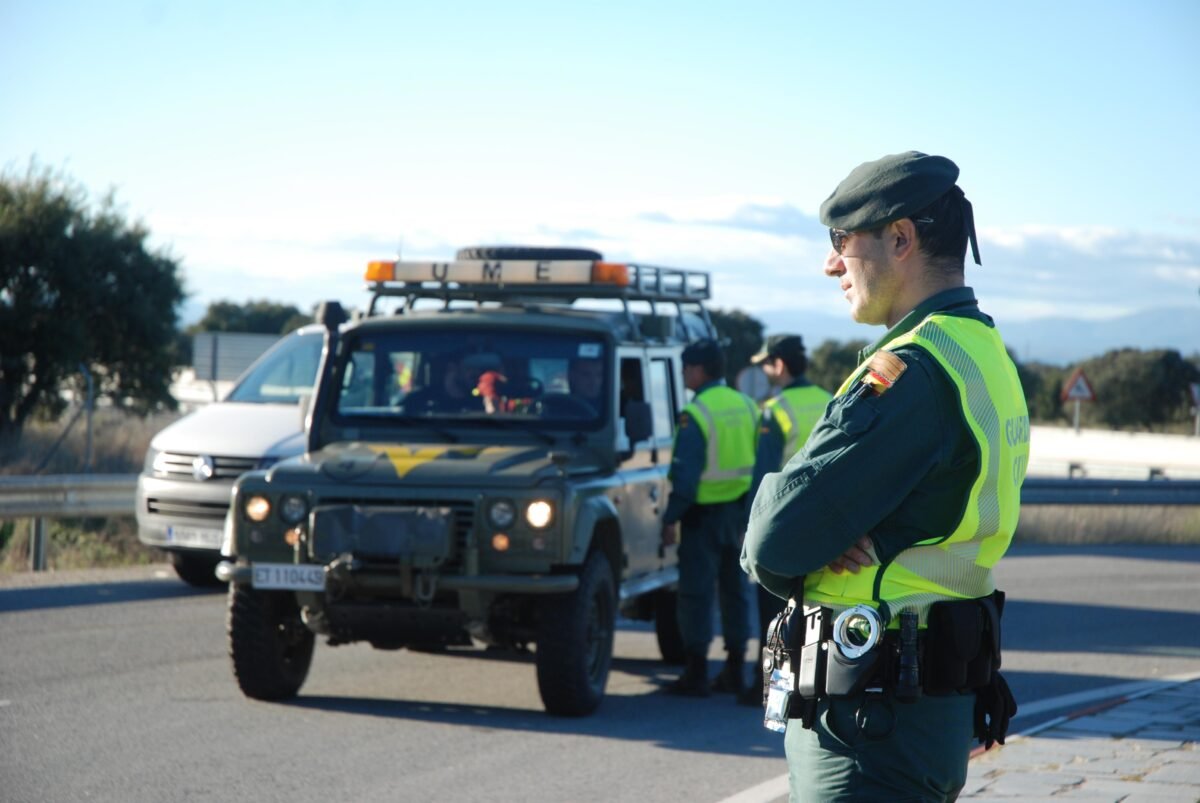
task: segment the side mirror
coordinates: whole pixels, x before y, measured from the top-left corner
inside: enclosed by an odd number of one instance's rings
[[[649,440],[653,433],[653,424],[652,413],[650,404],[644,401],[628,401],[625,406],[624,414],[625,424],[625,432],[631,446],[643,441]]]

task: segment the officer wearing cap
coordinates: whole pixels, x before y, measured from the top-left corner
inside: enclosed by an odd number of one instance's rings
[[[838,281],[856,322],[888,327],[882,337],[861,352],[861,365],[845,380],[798,455],[779,472],[765,476],[753,501],[741,562],[747,573],[776,596],[794,599],[806,622],[824,623],[818,628],[787,628],[784,638],[818,646],[823,676],[804,665],[781,681],[797,691],[787,698],[785,743],[793,800],[954,800],[964,784],[972,741],[1001,741],[1016,706],[999,672],[1001,594],[994,587],[992,568],[1007,549],[1015,529],[1029,447],[1026,405],[1017,374],[991,318],[982,312],[963,275],[967,244],[980,263],[971,205],[957,185],[958,167],[947,158],[909,151],[855,167],[820,207],[821,221],[830,227],[831,245],[823,271]],[[883,629],[860,656],[837,624],[856,612],[873,612]]]
[[[802,338],[795,334],[779,334],[768,337],[762,350],[751,358],[751,363],[760,366],[770,384],[779,391],[763,405],[750,498],[754,495],[766,473],[779,471],[798,451],[821,416],[831,396],[828,391],[808,381],[805,376],[808,362]],[[756,587],[760,645],[764,642],[768,624],[784,607],[784,602],[760,585]],[[741,704],[759,706],[762,702],[762,680],[761,661],[752,663],[752,682],[738,698]]]
[[[669,475],[672,488],[663,517],[662,542],[667,546],[678,543],[678,620],[685,651],[685,666],[682,675],[666,687],[668,693],[700,697],[708,696],[711,690],[739,694],[744,688],[744,658],[748,627],[749,590],[739,564],[747,493],[752,480],[758,412],[754,401],[724,383],[724,355],[715,340],[704,340],[689,345],[682,353],[684,385],[695,394],[679,416]],[[710,683],[707,672],[707,654],[712,638],[713,589],[719,587],[720,614],[727,658],[719,675]]]

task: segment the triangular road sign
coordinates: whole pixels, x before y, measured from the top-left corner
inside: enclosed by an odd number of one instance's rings
[[[1081,368],[1077,368],[1064,384],[1061,396],[1061,401],[1095,401],[1095,395],[1091,386]]]

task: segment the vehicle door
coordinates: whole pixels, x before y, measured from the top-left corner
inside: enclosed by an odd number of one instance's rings
[[[664,348],[621,347],[618,351],[620,413],[628,401],[644,401],[651,405],[653,433],[650,439],[630,446],[624,434],[624,417],[620,417],[618,435],[620,450],[631,455],[620,467],[620,478],[624,487],[625,527],[630,573],[634,576],[651,572],[676,563],[675,547],[661,548],[661,519],[670,489],[668,478],[674,430],[679,408],[676,368],[671,359],[672,350]]]

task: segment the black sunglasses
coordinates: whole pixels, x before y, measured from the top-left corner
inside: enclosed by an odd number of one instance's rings
[[[831,243],[834,250],[840,255],[842,254],[846,241],[853,232],[840,229],[829,228],[829,234]],[[932,218],[923,217],[919,218],[912,218],[913,222],[918,226],[935,222]]]

